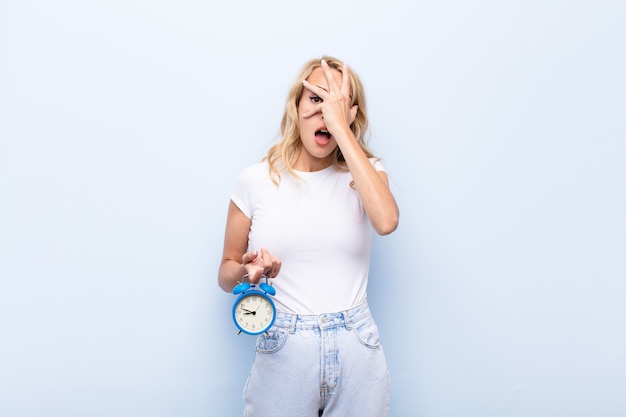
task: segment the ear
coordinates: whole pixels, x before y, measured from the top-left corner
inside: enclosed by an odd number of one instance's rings
[[[350,109],[350,123],[348,124],[352,125],[352,124],[356,118],[356,116],[358,109],[358,105],[353,105]]]

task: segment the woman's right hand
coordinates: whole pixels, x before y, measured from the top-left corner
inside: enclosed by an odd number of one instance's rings
[[[275,278],[279,273],[281,266],[281,261],[276,257],[270,254],[270,252],[265,248],[261,248],[261,250],[255,250],[245,253],[242,257],[242,262],[248,275],[248,278],[252,284],[257,284],[263,275],[269,278]]]

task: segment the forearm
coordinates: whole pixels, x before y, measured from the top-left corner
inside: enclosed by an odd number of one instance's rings
[[[246,269],[242,263],[234,260],[223,260],[219,270],[218,277],[218,283],[220,287],[226,292],[232,292],[233,288],[241,281],[243,276],[247,273]]]
[[[398,207],[389,187],[386,177],[377,172],[358,144],[351,131],[347,129],[335,137],[353,177],[354,185],[359,195],[373,227],[378,234],[385,235],[394,231],[398,225],[399,217]]]

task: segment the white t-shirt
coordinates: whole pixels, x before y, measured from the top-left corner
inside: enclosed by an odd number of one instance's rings
[[[319,314],[346,310],[365,302],[372,242],[372,228],[356,190],[350,186],[352,179],[350,172],[338,172],[331,166],[318,172],[297,172],[300,179],[292,177],[288,172],[282,172],[279,187],[270,180],[268,164],[264,162],[249,167],[240,174],[231,198],[237,206],[252,222],[249,237],[249,250],[265,248],[283,262],[278,278],[270,280],[277,291],[274,300],[278,311],[295,314]],[[372,159],[372,163],[377,170],[384,171],[382,164]]]

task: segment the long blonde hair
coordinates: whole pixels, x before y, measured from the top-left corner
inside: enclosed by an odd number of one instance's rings
[[[268,161],[270,173],[273,182],[278,185],[282,172],[286,171],[293,176],[297,177],[293,167],[303,146],[300,138],[298,122],[298,107],[304,91],[302,81],[307,79],[316,68],[321,67],[320,59],[312,59],[304,65],[289,92],[280,127],[281,140],[269,149],[268,154],[262,159]],[[365,96],[363,86],[358,76],[351,70],[349,71],[351,94],[351,106],[356,104],[358,107],[355,119],[350,127],[362,150],[369,159],[375,156],[367,146],[365,137],[368,125]],[[331,163],[338,170],[347,171],[347,165],[339,147],[336,147],[332,155]],[[330,68],[342,73],[343,63],[336,58],[325,56],[322,59],[326,60]]]

